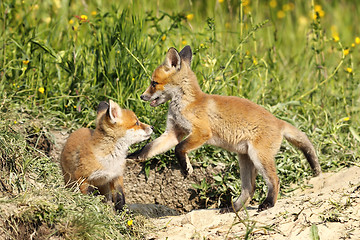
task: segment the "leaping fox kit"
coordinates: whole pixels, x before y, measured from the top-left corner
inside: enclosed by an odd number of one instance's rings
[[[132,111],[120,108],[116,103],[110,100],[108,104],[102,101],[98,106],[96,122],[96,129],[81,128],[70,135],[61,154],[60,161],[64,177],[65,183],[70,187],[78,184],[81,192],[87,194],[93,191],[93,186],[97,188],[100,193],[105,196],[108,201],[112,201],[116,210],[120,211],[123,207],[125,203],[123,176],[125,167],[127,151],[129,146],[135,143],[148,139],[152,132],[152,127],[140,122]]]
[[[166,151],[175,146],[175,154],[182,168],[185,175],[191,174],[193,170],[187,155],[190,151],[198,148],[204,144],[208,144],[220,147],[238,154],[242,184],[241,194],[234,203],[234,211],[239,211],[253,196],[255,189],[255,179],[258,172],[263,176],[268,188],[267,197],[259,206],[259,212],[275,205],[279,190],[279,179],[276,172],[274,157],[279,150],[283,137],[302,151],[316,176],[322,172],[313,146],[305,134],[290,124],[277,118],[262,107],[246,99],[230,96],[209,95],[201,91],[196,77],[191,68],[192,52],[190,46],[185,46],[180,53],[174,48],[170,48],[166,55],[164,63],[157,67],[153,73],[150,85],[141,96],[142,100],[149,101],[151,106],[155,107],[170,100],[165,132],[161,136],[145,146],[142,150],[131,154],[129,158],[144,160]]]

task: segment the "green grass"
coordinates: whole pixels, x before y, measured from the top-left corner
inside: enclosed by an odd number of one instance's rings
[[[6,0],[0,2],[0,74],[1,148],[2,180],[12,195],[21,195],[14,200],[18,205],[24,197],[21,193],[41,195],[31,180],[40,176],[45,179],[61,178],[58,166],[37,150],[27,151],[29,145],[22,134],[46,133],[54,129],[64,128],[71,131],[82,126],[93,126],[96,105],[102,100],[113,99],[123,107],[131,109],[145,122],[155,126],[156,137],[164,131],[167,105],[154,109],[138,98],[149,83],[151,73],[163,60],[168,48],[174,46],[179,50],[189,43],[194,53],[192,67],[204,92],[225,95],[233,95],[247,98],[267,108],[278,117],[291,123],[307,133],[316,147],[323,171],[331,171],[359,163],[360,102],[359,67],[360,45],[354,39],[360,36],[358,25],[360,9],[356,1],[276,1],[276,7],[270,7],[269,1],[225,1],[221,3],[217,1],[168,1],[158,4],[153,1],[123,1],[119,3],[88,1],[87,5],[74,1],[30,1]],[[237,164],[234,155],[215,148],[206,146],[193,153],[192,160],[203,166],[224,162],[228,165],[226,173],[214,177],[214,181],[196,187],[204,199],[222,203],[230,200],[223,197],[239,194],[241,184],[238,177]],[[283,193],[292,190],[285,186],[311,176],[310,168],[301,154],[286,142],[276,158]],[[50,181],[44,181],[44,187],[60,198],[64,192],[58,179],[55,185]],[[111,238],[120,234],[134,234],[120,223],[105,233]],[[87,196],[67,195],[68,199],[78,204],[80,209],[87,209],[81,203]],[[255,200],[260,201],[264,196],[264,183],[259,181]],[[165,164],[175,158],[171,151],[157,157]],[[63,221],[42,216],[48,224]],[[67,213],[75,209],[75,205],[64,205]],[[116,218],[103,209],[101,213],[109,218]],[[59,206],[51,206],[49,212],[57,212]],[[81,15],[87,15],[87,20],[80,21]],[[17,129],[24,129],[26,125],[27,130],[17,134]],[[319,12],[317,19],[313,20],[315,10]],[[85,236],[92,227],[82,231]],[[37,206],[48,208],[40,202]],[[45,202],[57,201],[45,198]],[[38,124],[32,125],[34,118]]]

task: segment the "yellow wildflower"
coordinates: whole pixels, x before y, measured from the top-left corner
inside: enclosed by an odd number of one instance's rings
[[[244,6],[248,6],[250,2],[250,0],[242,0],[242,5]]]
[[[186,40],[182,40],[182,45],[186,45],[187,43],[187,41]]]
[[[48,24],[51,22],[51,17],[46,17],[45,19],[44,17],[44,22]]]
[[[77,108],[75,104],[73,107],[75,110]]]
[[[304,27],[308,25],[308,18],[304,16],[300,16],[298,19],[299,25],[302,27]]]
[[[244,6],[244,10],[243,8],[244,14],[247,14],[251,12],[251,7],[249,6]]]
[[[87,15],[81,15],[80,18],[80,22],[86,22],[88,18]]]
[[[277,18],[281,19],[285,17],[286,16],[284,11],[280,10],[277,12]]]
[[[41,87],[37,90],[42,94],[43,94],[45,90],[43,87]]]
[[[258,62],[256,58],[257,57],[253,57],[253,64],[256,65],[258,64]]]
[[[355,43],[358,44],[360,44],[360,38],[358,37],[355,38]]]
[[[349,67],[345,70],[349,73],[352,73],[352,68]]]
[[[223,3],[225,1],[223,0],[218,0],[219,3]]]
[[[70,19],[69,22],[70,25],[73,25],[74,23],[73,19]]]
[[[277,1],[275,0],[271,0],[269,3],[269,4],[271,8],[275,8],[277,5]]]
[[[291,11],[295,9],[295,4],[291,2],[289,4],[288,2],[289,10],[291,10]]]
[[[166,35],[163,35],[161,38],[162,41],[165,41],[166,39]]]
[[[190,13],[192,14],[189,14],[186,16],[187,20],[191,21],[192,19],[193,21],[194,15],[195,14]]]
[[[200,45],[200,48],[204,48],[204,44],[202,42]]]
[[[314,8],[315,13],[313,17],[315,21],[317,18],[317,17],[321,17],[320,18],[324,17],[325,13],[325,11],[323,10],[321,5],[315,5]]]
[[[128,220],[127,223],[128,226],[132,226],[133,224],[133,220]]]
[[[96,16],[97,14],[97,12],[96,11],[92,11],[91,14],[92,16]]]
[[[24,65],[28,65],[29,61],[30,60],[24,60],[23,63]]]
[[[345,121],[349,121],[350,119],[350,117],[345,117],[341,120]]]
[[[351,46],[354,47],[355,47],[355,43],[352,43]]]
[[[14,120],[14,124],[17,124],[17,122],[18,121]]]
[[[320,5],[315,5],[314,7],[314,11],[317,12],[323,11],[322,10],[322,6]]]
[[[339,34],[333,34],[333,40],[334,42],[338,42],[340,39],[338,35]]]
[[[345,56],[349,54],[350,50],[349,49],[345,49],[344,48],[343,53]]]
[[[291,6],[288,4],[284,4],[282,7],[283,11],[290,11],[291,10]]]

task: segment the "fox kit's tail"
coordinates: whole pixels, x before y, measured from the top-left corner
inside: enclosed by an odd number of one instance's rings
[[[318,176],[321,172],[321,168],[314,148],[312,144],[306,135],[306,134],[301,131],[292,125],[286,122],[283,122],[283,135],[285,138],[287,140],[302,151],[310,165],[313,171],[315,176]]]

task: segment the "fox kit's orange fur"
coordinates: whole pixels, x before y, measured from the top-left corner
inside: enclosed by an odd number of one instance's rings
[[[125,202],[123,179],[124,172],[128,147],[132,144],[148,139],[152,132],[152,128],[148,125],[141,123],[132,111],[123,109],[110,99],[109,104],[102,102],[98,106],[95,130],[84,128],[79,129],[70,135],[61,154],[60,160],[65,182],[69,186],[73,186],[78,183],[81,193],[88,194],[96,187],[100,193],[105,196],[108,201],[114,202],[116,210],[121,210]]]
[[[303,152],[313,170],[315,175],[320,174],[321,169],[313,146],[305,134],[290,124],[277,118],[262,107],[248,100],[237,97],[213,95],[206,94],[201,91],[194,73],[190,68],[192,56],[191,48],[187,46],[179,53],[173,48],[169,49],[164,62],[153,72],[151,84],[141,96],[144,101],[149,101],[151,106],[155,107],[170,100],[168,114],[166,130],[160,137],[148,144],[140,151],[128,156],[141,160],[149,158],[166,151],[175,146],[175,154],[185,174],[190,174],[193,170],[187,155],[191,151],[205,144],[218,146],[238,154],[242,184],[242,191],[240,196],[234,203],[234,210],[238,211],[253,196],[255,188],[255,179],[258,172],[263,176],[268,187],[268,192],[265,201],[259,206],[259,210],[267,209],[275,204],[279,190],[279,180],[277,176],[274,158],[280,147],[283,137],[284,137]]]

